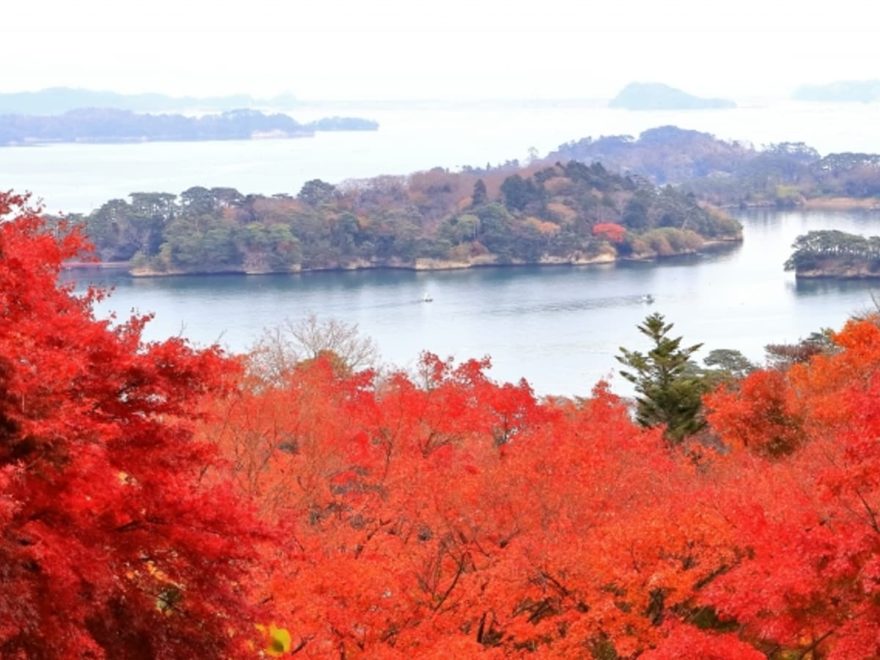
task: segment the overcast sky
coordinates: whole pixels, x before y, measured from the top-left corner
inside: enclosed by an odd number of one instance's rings
[[[700,95],[733,97],[787,96],[796,85],[844,79],[880,78],[880,7],[867,0],[807,1],[742,0],[719,2],[711,0],[506,0],[502,1],[460,0],[211,0],[14,0],[5,6],[0,29],[0,91],[34,90],[50,86],[71,86],[131,92],[156,91],[174,94],[208,95],[241,92],[264,96],[290,92],[304,99],[506,98],[557,98],[612,97],[627,81],[662,81]]]

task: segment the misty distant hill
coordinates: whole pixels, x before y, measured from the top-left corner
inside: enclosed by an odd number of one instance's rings
[[[840,81],[819,85],[804,85],[797,88],[792,95],[793,99],[803,101],[848,102],[865,102],[880,101],[880,80],[868,80],[864,81]]]
[[[637,139],[628,135],[604,136],[596,139],[586,138],[564,144],[546,157],[549,161],[571,159],[586,162],[601,162],[607,167],[645,177],[656,184],[677,184],[712,175],[731,174],[740,166],[755,157],[756,153],[750,146],[739,143],[720,140],[708,133],[684,129],[673,126],[664,126],[644,131]]]
[[[0,93],[0,114],[14,114],[41,115],[58,114],[81,108],[110,108],[142,112],[161,112],[191,110],[222,111],[246,107],[264,107],[289,108],[296,105],[296,99],[291,95],[284,95],[268,99],[259,99],[243,94],[214,97],[201,97],[189,96],[175,97],[157,93],[125,94],[109,91],[99,91],[77,88],[57,87],[30,92]]]
[[[584,162],[600,162],[609,169],[636,178],[644,178],[657,185],[672,185],[705,201],[719,205],[795,207],[817,200],[841,200],[855,208],[873,208],[880,197],[880,155],[861,153],[833,153],[822,157],[817,150],[801,142],[784,142],[756,148],[748,144],[721,140],[708,133],[668,126],[645,130],[637,139],[626,135],[582,139],[564,144],[546,157],[545,162],[572,160]]]
[[[374,121],[353,117],[333,117],[302,124],[285,114],[266,114],[253,110],[236,110],[193,118],[177,114],[140,114],[125,110],[103,108],[76,109],[59,115],[43,116],[9,114],[0,116],[0,145],[22,145],[67,142],[99,143],[118,142],[229,140],[307,137],[317,131],[376,130],[379,125]]]
[[[718,109],[733,108],[737,105],[732,101],[723,99],[701,98],[661,83],[631,83],[620,91],[616,97],[609,102],[609,107],[633,110],[675,110],[698,109]]]

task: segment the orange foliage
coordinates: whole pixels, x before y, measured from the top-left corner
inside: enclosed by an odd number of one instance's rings
[[[715,498],[730,514],[743,553],[732,569],[708,586],[706,595],[720,613],[739,621],[747,635],[784,647],[814,652],[829,658],[873,658],[880,654],[878,623],[880,619],[880,448],[876,439],[880,436],[880,329],[873,320],[851,322],[834,338],[841,351],[820,355],[785,372],[759,372],[747,378],[739,392],[720,393],[709,401],[718,408],[709,420],[719,424],[723,437],[732,438],[739,426],[746,447],[775,457],[773,464],[735,452],[728,460],[727,475],[719,480]],[[764,451],[787,433],[796,439],[784,454]]]
[[[736,447],[746,447],[759,454],[770,456],[778,456],[793,452],[804,440],[801,417],[798,412],[799,405],[787,388],[787,374],[775,370],[755,371],[743,381],[736,390],[721,390],[705,398],[710,411],[707,416],[710,423],[726,444]]]
[[[297,369],[283,388],[242,391],[219,436],[239,466],[258,466],[239,481],[260,500],[264,513],[287,527],[287,541],[266,585],[294,637],[293,646],[304,656],[412,657],[507,656],[537,651],[542,657],[577,657],[614,652],[620,658],[759,658],[766,649],[843,658],[876,656],[880,600],[880,453],[875,438],[880,436],[880,330],[871,322],[851,323],[835,338],[841,349],[785,371],[757,371],[738,385],[709,396],[709,422],[727,448],[680,454],[666,448],[659,434],[634,427],[623,404],[600,385],[587,401],[536,400],[526,384],[496,384],[485,376],[486,361],[454,364],[426,355],[417,378],[398,373],[377,382],[371,373],[344,375],[320,360]]]
[[[657,645],[665,634],[658,624],[676,608],[686,608],[700,583],[734,557],[725,542],[724,521],[718,512],[696,514],[680,503],[694,500],[704,482],[689,463],[678,463],[665,449],[659,434],[634,427],[624,406],[602,386],[587,403],[537,402],[526,383],[498,385],[484,376],[485,362],[469,361],[457,367],[428,354],[423,361],[419,385],[401,373],[376,386],[368,373],[344,379],[319,362],[296,371],[285,388],[249,394],[261,413],[245,413],[254,402],[237,402],[238,417],[225,419],[223,437],[241,465],[262,465],[264,483],[252,487],[252,473],[241,482],[265,502],[264,510],[291,523],[289,557],[272,579],[271,593],[286,616],[285,624],[307,642],[302,651],[318,657],[333,652],[391,655],[474,653],[481,649],[507,653],[530,648],[561,657],[576,655],[607,635],[625,655]],[[282,438],[296,437],[296,452],[277,450],[267,460],[265,447]],[[253,445],[257,458],[243,460],[246,437],[275,438]]]
[[[560,231],[560,227],[557,224],[533,217],[526,218],[526,223],[540,233],[546,235],[551,236],[556,234]]]
[[[622,226],[618,224],[609,222],[599,223],[593,226],[592,231],[593,235],[605,239],[612,243],[621,243],[624,239],[627,230]]]
[[[547,209],[553,218],[555,218],[564,223],[568,223],[574,221],[578,216],[577,211],[564,203],[556,202],[549,202],[547,205]],[[551,179],[545,183],[545,188],[555,181],[561,180],[559,179]]]

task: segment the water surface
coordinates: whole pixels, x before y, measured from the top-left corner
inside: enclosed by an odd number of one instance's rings
[[[831,228],[880,235],[880,213],[844,213],[760,212],[743,215],[745,243],[707,255],[655,262],[579,267],[513,267],[434,272],[387,270],[260,276],[196,276],[144,279],[109,274],[88,276],[117,287],[112,297],[98,308],[101,315],[113,310],[122,314],[133,308],[157,314],[146,335],[154,339],[181,334],[202,345],[217,342],[234,351],[245,350],[265,328],[312,314],[358,324],[361,332],[377,341],[384,361],[403,367],[412,367],[422,349],[460,359],[491,355],[494,377],[508,381],[525,377],[542,394],[586,395],[597,380],[614,376],[618,347],[647,348],[636,327],[649,312],[661,311],[688,343],[704,342],[704,349],[735,348],[760,361],[765,344],[796,341],[823,327],[839,328],[849,316],[872,306],[871,292],[879,283],[852,281],[798,281],[781,267],[796,236],[811,229]],[[627,391],[625,383],[617,376],[611,381],[617,391]],[[648,293],[656,299],[650,306],[641,300]],[[427,292],[434,301],[421,302]]]

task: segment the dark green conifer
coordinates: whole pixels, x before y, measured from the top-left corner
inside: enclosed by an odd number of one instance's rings
[[[629,370],[620,370],[621,375],[634,384],[637,394],[636,421],[644,427],[666,425],[665,436],[670,445],[679,444],[684,438],[699,431],[705,424],[701,411],[705,382],[699,369],[690,358],[703,344],[681,348],[682,337],[671,338],[667,335],[673,327],[673,323],[666,323],[663,314],[655,313],[648,316],[638,330],[653,342],[653,347],[645,354],[620,347],[621,355],[615,358]]]

